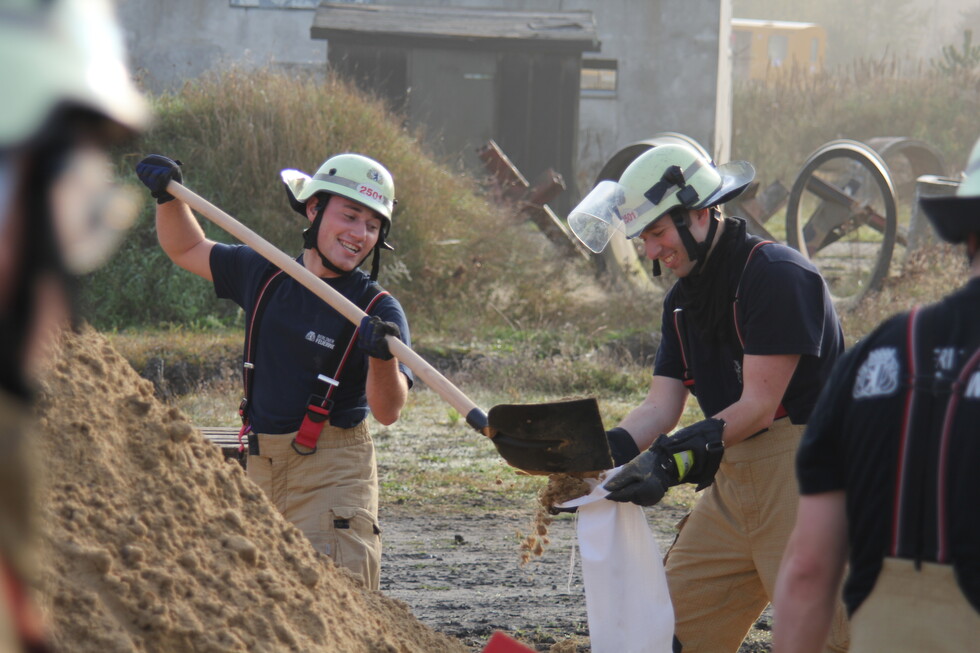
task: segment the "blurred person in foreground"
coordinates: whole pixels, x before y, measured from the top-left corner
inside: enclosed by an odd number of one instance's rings
[[[0,0],[0,251],[0,518],[0,651],[49,651],[37,611],[30,598],[31,558],[31,482],[30,409],[35,379],[58,332],[73,322],[73,276],[91,271],[104,261],[133,220],[138,209],[138,193],[114,186],[107,148],[134,135],[149,119],[148,107],[133,85],[126,67],[122,38],[110,5],[102,0]]]
[[[965,245],[968,264],[968,283],[937,302],[888,318],[840,359],[820,398],[798,453],[797,472],[801,494],[797,520],[778,579],[774,621],[774,650],[782,653],[816,651],[827,635],[831,606],[835,604],[847,561],[851,564],[842,594],[851,619],[852,652],[922,653],[961,652],[980,648],[980,484],[980,272],[980,144],[978,140],[955,196],[921,198],[920,206],[943,241]]]
[[[393,177],[380,163],[360,154],[348,153],[330,156],[312,177],[293,169],[281,172],[289,204],[310,225],[303,233],[303,252],[295,260],[368,314],[357,328],[323,300],[246,245],[227,245],[208,239],[187,204],[165,190],[171,180],[182,181],[180,162],[160,155],[149,155],[136,166],[138,175],[157,200],[156,224],[160,246],[177,265],[213,283],[217,296],[232,300],[245,310],[247,328],[245,346],[245,398],[240,408],[248,441],[247,473],[287,519],[303,532],[317,550],[351,572],[370,590],[380,588],[381,529],[378,520],[378,480],[376,455],[367,420],[369,411],[384,426],[398,420],[413,378],[410,370],[393,358],[384,336],[389,335],[410,343],[407,320],[399,302],[377,284],[381,249],[392,249],[387,240],[395,202]],[[370,275],[359,268],[372,256]]]
[[[680,525],[677,538],[665,557],[665,571],[675,615],[675,651],[716,653],[737,650],[748,631],[771,600],[781,556],[796,514],[792,459],[822,384],[843,348],[842,331],[827,288],[817,269],[795,250],[748,235],[744,219],[723,217],[718,207],[741,193],[755,176],[749,162],[737,161],[718,166],[688,145],[667,144],[647,150],[625,169],[618,182],[602,181],[568,217],[573,232],[593,251],[600,251],[619,230],[629,238],[640,237],[657,276],[663,263],[680,278],[664,297],[660,343],[647,398],[607,434],[616,464],[625,466],[605,486],[611,500],[651,506],[659,502],[670,487],[693,482],[704,493]],[[705,419],[667,436],[678,424],[689,395],[695,394]],[[829,650],[846,651],[846,622],[841,608],[837,636]]]

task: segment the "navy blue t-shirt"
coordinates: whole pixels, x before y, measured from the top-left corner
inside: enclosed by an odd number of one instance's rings
[[[654,366],[654,374],[684,380],[685,361],[695,381],[694,393],[704,414],[711,417],[740,399],[743,387],[742,369],[743,349],[736,336],[740,333],[744,341],[744,355],[801,355],[800,361],[781,401],[793,424],[805,424],[834,363],[843,350],[843,334],[826,285],[816,268],[797,251],[784,245],[770,243],[759,246],[743,268],[715,271],[732,279],[733,291],[741,278],[736,322],[737,330],[727,342],[706,342],[690,318],[678,312],[677,284],[666,294],[663,305],[662,338]]]
[[[299,428],[317,375],[325,372],[323,366],[335,347],[346,347],[346,343],[335,342],[349,323],[347,319],[291,277],[286,276],[274,289],[263,310],[254,361],[252,396],[249,408],[252,429],[257,433],[274,434],[295,432]],[[250,317],[256,301],[261,283],[272,266],[265,258],[247,246],[219,244],[213,247],[210,257],[210,265],[217,297],[234,300]],[[345,365],[337,388],[333,394],[334,405],[329,420],[332,425],[343,428],[355,426],[366,418],[369,412],[365,389],[369,358],[355,347]],[[401,331],[401,340],[410,345],[409,327],[401,305],[390,294],[378,299],[370,313],[398,325]],[[356,305],[370,284],[369,276],[359,270],[343,277],[323,280]],[[411,384],[413,377],[409,369],[400,363],[400,368]]]

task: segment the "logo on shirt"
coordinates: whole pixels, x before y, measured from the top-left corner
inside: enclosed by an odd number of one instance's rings
[[[976,371],[970,377],[966,389],[964,393],[964,397],[970,399],[980,399],[980,371]]]
[[[953,347],[943,347],[941,348],[935,348],[933,352],[934,363],[938,376],[938,371],[949,371],[953,370],[957,357],[957,349]]]
[[[334,349],[335,343],[334,339],[318,334],[311,330],[305,336],[306,340],[329,349]]]
[[[896,349],[891,347],[872,350],[859,369],[855,379],[852,396],[856,399],[887,396],[895,393],[899,385],[899,372],[900,368]]]

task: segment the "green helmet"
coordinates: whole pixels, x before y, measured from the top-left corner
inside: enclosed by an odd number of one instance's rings
[[[640,155],[624,170],[618,182],[607,180],[601,182],[569,213],[568,224],[574,234],[592,251],[598,253],[604,249],[615,231],[620,231],[628,238],[635,238],[655,222],[676,208],[701,209],[725,203],[741,193],[756,175],[753,166],[745,161],[735,161],[717,166],[695,149],[685,144],[663,144],[650,149]]]
[[[43,129],[53,113],[62,109],[78,108],[100,115],[132,132],[146,127],[150,116],[148,106],[130,78],[125,60],[123,38],[108,0],[5,0],[0,8],[0,91],[3,97],[3,108],[0,120],[0,148],[14,147],[26,141]]]
[[[392,212],[395,204],[393,177],[387,169],[375,160],[359,154],[346,153],[333,156],[326,160],[312,177],[298,170],[288,169],[281,171],[281,177],[286,187],[288,198],[293,209],[305,217],[307,200],[320,193],[342,196],[355,201],[373,210],[382,217],[384,224],[380,245],[384,248],[391,249],[385,239],[390,228]]]

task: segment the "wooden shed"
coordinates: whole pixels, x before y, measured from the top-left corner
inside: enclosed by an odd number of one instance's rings
[[[381,97],[405,116],[410,127],[423,126],[430,147],[451,162],[459,162],[475,173],[483,171],[475,151],[493,138],[529,180],[551,168],[561,173],[568,183],[574,181],[582,52],[599,50],[594,18],[591,11],[544,12],[439,6],[401,6],[325,3],[318,6],[311,31],[312,39],[327,39],[327,65],[366,90]]]

